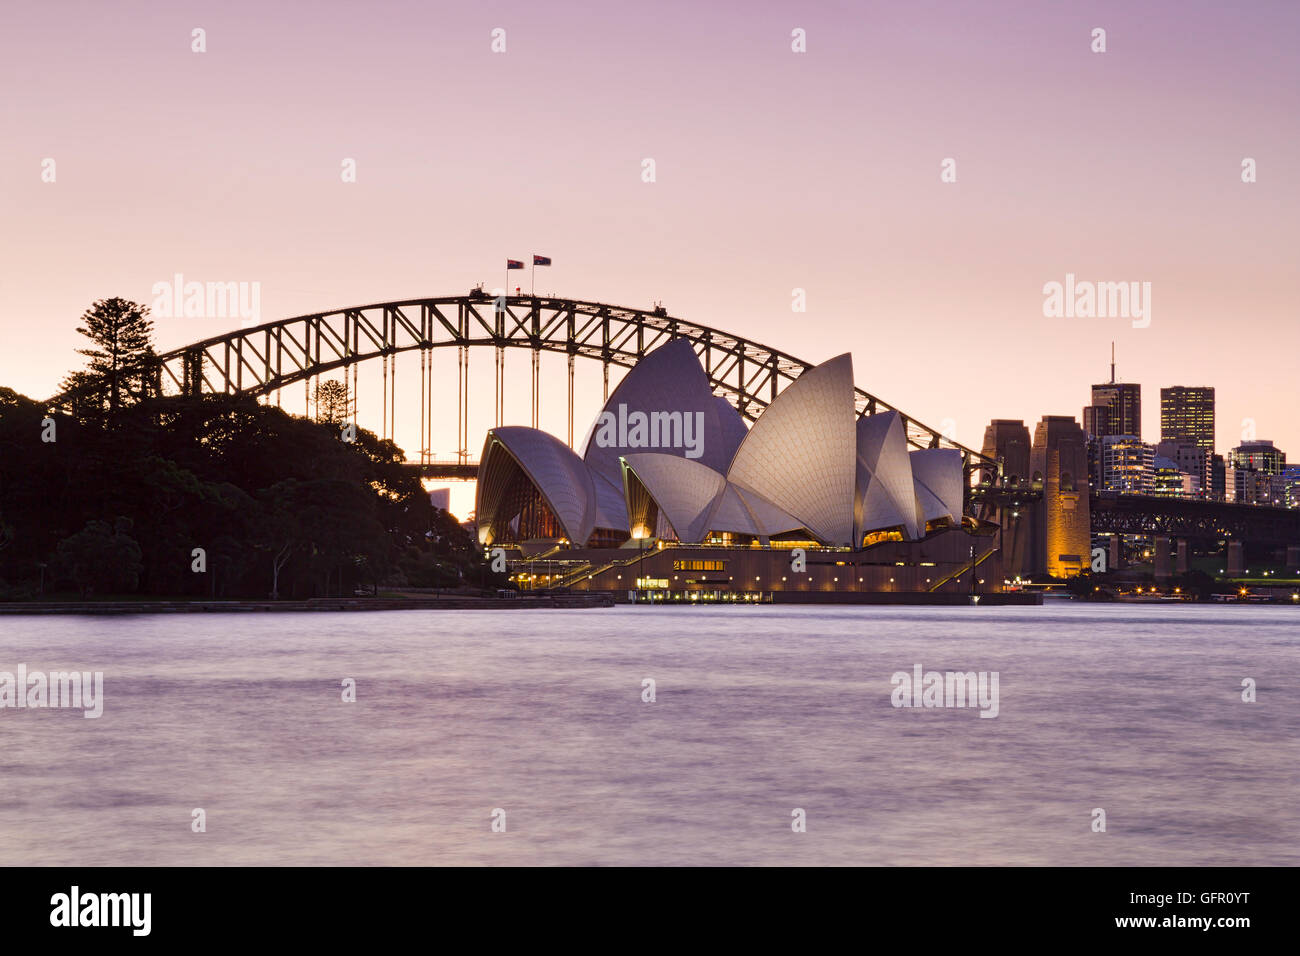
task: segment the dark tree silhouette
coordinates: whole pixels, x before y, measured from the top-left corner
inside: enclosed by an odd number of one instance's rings
[[[137,542],[128,534],[132,523],[128,518],[118,517],[112,525],[105,521],[89,521],[84,529],[60,542],[57,551],[57,558],[64,572],[75,582],[83,597],[96,593],[131,591],[136,587],[142,566],[142,552]]]
[[[351,417],[352,407],[346,383],[335,380],[327,380],[317,383],[314,400],[316,422],[328,424],[343,424]]]
[[[145,397],[155,375],[156,355],[152,345],[153,326],[148,306],[115,297],[96,301],[81,317],[82,324],[76,331],[90,339],[93,347],[76,350],[90,360],[86,370],[70,374],[64,383],[64,389],[78,393],[78,403],[83,407],[105,407],[111,417],[124,405],[123,396]]]
[[[403,449],[359,426],[352,442],[341,440],[337,424],[320,424],[244,395],[179,395],[124,402],[110,424],[104,415],[70,416],[0,386],[0,602],[76,593],[264,599],[268,592],[297,599],[351,594],[383,588],[475,586],[490,579],[477,540],[450,516],[433,508],[419,478],[405,467]],[[130,532],[102,524],[109,515],[130,518]],[[47,416],[56,420],[58,441],[42,441]],[[194,550],[205,551],[206,572],[195,568]]]

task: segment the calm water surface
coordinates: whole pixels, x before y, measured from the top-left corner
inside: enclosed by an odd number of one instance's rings
[[[100,720],[69,710],[0,710],[0,864],[1300,864],[1300,611],[1266,607],[1056,605],[1039,608],[808,608],[754,607],[0,618],[0,670],[103,670],[106,702]],[[976,710],[893,709],[890,675],[918,663],[927,669],[1000,672],[1000,716],[981,720]],[[1241,678],[1257,680],[1258,703],[1241,703]],[[1107,810],[1107,833],[1090,832],[1092,808]],[[506,809],[507,833],[490,832],[492,809]],[[206,810],[207,833],[191,833],[191,810]],[[807,833],[790,831],[795,806],[807,811]],[[340,681],[357,680],[357,702],[342,702]],[[645,677],[656,680],[656,702],[640,700]]]

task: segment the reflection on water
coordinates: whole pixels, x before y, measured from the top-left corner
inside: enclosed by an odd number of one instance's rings
[[[1297,739],[1300,728],[1299,616],[1289,608],[1050,606],[1039,608],[783,608],[779,606],[581,610],[0,618],[0,669],[104,671],[104,716],[88,721],[76,710],[0,710],[0,864],[1299,864]],[[999,716],[981,720],[976,709],[894,709],[890,675],[918,664],[927,670],[1000,672]],[[1242,678],[1258,682],[1258,703],[1241,703]],[[506,810],[507,832],[490,832],[492,809]],[[207,833],[191,833],[191,810],[206,811]],[[1106,809],[1107,833],[1090,832],[1095,807]],[[807,813],[807,833],[791,832],[792,809]],[[341,681],[357,680],[357,702],[343,703]],[[644,678],[655,680],[655,702],[641,701]]]

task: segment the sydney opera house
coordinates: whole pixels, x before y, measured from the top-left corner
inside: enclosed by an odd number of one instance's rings
[[[476,515],[479,540],[487,548],[503,547],[519,586],[604,590],[660,600],[797,600],[836,594],[966,593],[1000,581],[991,529],[963,516],[963,471],[960,451],[942,448],[909,450],[903,419],[895,411],[857,417],[852,359],[845,353],[807,371],[778,395],[749,428],[727,399],[715,395],[689,341],[676,338],[645,357],[623,378],[594,422],[579,453],[545,431],[516,425],[489,430],[480,459]]]

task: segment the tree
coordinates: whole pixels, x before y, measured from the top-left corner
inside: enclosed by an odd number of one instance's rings
[[[270,554],[272,577],[270,597],[273,601],[280,598],[279,584],[282,570],[295,551],[305,546],[304,529],[296,506],[301,494],[302,483],[296,479],[290,478],[260,492],[257,497],[264,510],[258,524],[259,529],[257,546]]]
[[[76,350],[89,359],[87,370],[70,374],[63,384],[66,390],[84,393],[98,386],[105,391],[109,415],[115,415],[123,403],[123,390],[129,394],[131,381],[139,380],[139,394],[147,394],[149,383],[154,376],[156,357],[152,344],[153,326],[148,307],[128,300],[115,297],[96,301],[81,317],[82,324],[75,330],[90,339],[94,347]]]
[[[335,380],[327,380],[317,383],[314,401],[316,412],[316,421],[320,423],[333,424],[344,424],[352,415],[352,405],[346,383]]]
[[[106,521],[89,521],[82,530],[60,542],[57,549],[58,558],[61,569],[77,586],[83,597],[95,592],[127,591],[134,590],[137,585],[142,564],[142,553],[138,544],[127,532],[131,527],[131,520],[119,517],[112,526]]]
[[[484,556],[475,539],[445,513],[434,510],[417,476],[402,466],[406,455],[399,446],[358,426],[353,441],[342,441],[338,424],[320,424],[242,395],[158,395],[155,388],[140,402],[123,392],[119,412],[109,422],[107,382],[82,372],[99,385],[98,402],[85,416],[67,416],[3,387],[0,394],[0,601],[33,598],[52,574],[57,589],[99,593],[129,590],[157,596],[265,597],[268,591],[287,597],[353,593],[355,586],[387,579],[403,555],[415,574],[435,586],[479,578]],[[120,515],[132,519],[129,535],[139,546],[138,564],[117,531],[87,522]],[[41,442],[46,416],[57,419],[57,442]],[[124,554],[125,580],[115,582],[107,572],[118,564],[116,547]],[[195,548],[205,551],[206,574],[193,571]]]

